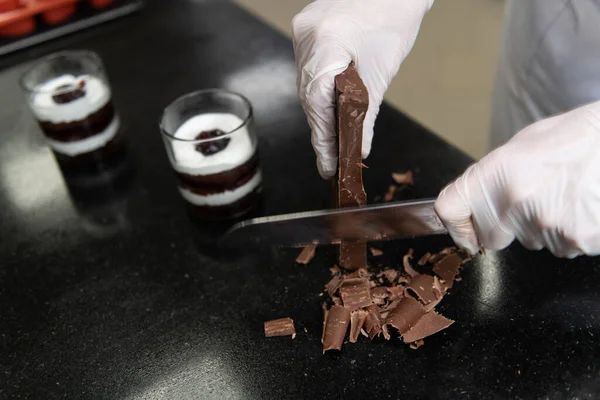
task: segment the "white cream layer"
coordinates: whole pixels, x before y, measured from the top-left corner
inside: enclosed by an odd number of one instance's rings
[[[64,142],[53,140],[47,137],[46,138],[47,142],[54,151],[71,157],[90,152],[98,149],[104,146],[115,137],[118,132],[120,125],[119,117],[116,115],[106,129],[100,133],[84,139],[70,142]]]
[[[185,188],[179,187],[181,193],[185,200],[194,205],[199,206],[219,206],[231,204],[241,199],[256,189],[262,183],[262,175],[260,170],[257,170],[254,176],[247,182],[241,186],[233,190],[227,190],[223,192],[207,195],[200,195],[192,192]]]
[[[101,109],[110,101],[111,95],[110,88],[106,85],[98,78],[93,76],[87,75],[76,76],[72,75],[63,75],[36,86],[35,93],[30,96],[30,106],[35,117],[40,121],[47,121],[53,123],[65,123],[82,120]],[[81,81],[85,81],[85,96],[79,98],[67,103],[59,104],[54,101],[52,96],[57,93],[56,89],[63,85],[71,85],[76,88]]]
[[[171,140],[174,159],[173,168],[179,172],[192,175],[209,175],[231,170],[247,162],[255,154],[256,146],[252,141],[247,128],[243,127],[225,136],[231,140],[223,150],[211,155],[207,156],[196,150],[197,142],[189,142],[185,140],[194,140],[200,132],[218,129],[224,132],[229,132],[241,126],[244,121],[236,115],[225,113],[208,113],[194,116],[182,124],[173,135],[180,140]]]

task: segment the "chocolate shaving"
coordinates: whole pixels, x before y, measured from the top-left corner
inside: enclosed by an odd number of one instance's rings
[[[362,162],[358,163],[358,165],[359,167],[369,169],[367,168],[370,168],[363,163]]]
[[[344,307],[348,308],[351,311],[368,306],[372,304],[368,280],[365,278],[353,278],[349,279],[345,278],[340,289],[340,293]]]
[[[388,186],[388,190],[385,194],[383,198],[384,201],[387,202],[392,201],[394,197],[395,191],[396,193],[397,186],[393,185]]]
[[[428,262],[431,257],[431,253],[427,252],[421,257],[417,263],[419,266],[423,266]]]
[[[453,253],[447,255],[439,261],[434,265],[433,270],[436,275],[440,277],[444,294],[449,288],[451,288],[456,277],[457,276],[462,265],[462,259],[457,253]]]
[[[410,348],[414,350],[418,349],[420,347],[424,344],[424,341],[421,339],[418,340],[414,342],[410,343]]]
[[[401,184],[412,185],[414,184],[413,174],[412,171],[408,171],[404,173],[392,173],[392,178],[397,184]]]
[[[399,274],[397,270],[393,269],[387,269],[383,271],[383,274],[387,280],[391,283],[393,283],[397,279]]]
[[[376,257],[379,256],[383,255],[383,251],[382,250],[371,247],[369,249],[372,255]]]
[[[387,289],[389,288],[382,286],[377,286],[372,288],[371,289],[371,297],[374,303],[380,305],[381,305],[385,304],[386,300],[387,299],[389,294]]]
[[[296,259],[296,263],[306,265],[310,263],[310,262],[313,258],[315,254],[316,248],[316,246],[312,245],[308,246],[306,246],[297,257]]]
[[[429,261],[431,264],[435,264],[447,255],[453,253],[456,249],[456,247],[452,246],[453,247],[448,247],[443,249],[439,252],[431,256],[430,260]]]
[[[325,286],[325,288],[330,297],[334,297],[341,284],[343,280],[342,276],[338,274],[337,274],[332,277],[332,278]]]
[[[419,319],[417,323],[412,326],[409,330],[402,333],[402,338],[405,343],[411,343],[432,335],[448,327],[455,322],[433,311],[426,314]]]
[[[409,249],[409,252],[405,255],[403,257],[403,266],[405,271],[409,276],[414,278],[415,276],[419,275],[419,272],[417,271],[411,266],[410,261],[412,259],[413,251],[412,249]]]
[[[387,316],[385,324],[390,325],[397,329],[402,334],[403,334],[416,325],[419,320],[426,314],[426,311],[420,303],[415,299],[411,297],[404,297],[397,305],[394,309],[390,311],[389,315]],[[417,340],[418,339],[411,340],[411,342]]]
[[[391,338],[391,336],[388,331],[387,327],[388,326],[384,324],[381,328],[382,332],[383,335],[385,340],[390,340]]]
[[[401,286],[393,286],[389,287],[386,287],[386,289],[390,294],[389,298],[392,300],[400,299],[404,297],[405,289],[406,291],[405,287]]]
[[[272,320],[264,322],[264,327],[265,337],[286,336],[292,336],[292,339],[294,339],[296,335],[294,324],[292,319],[288,318],[282,318],[280,319]]]
[[[336,350],[341,350],[350,320],[350,311],[345,307],[334,305],[331,309],[327,310],[325,314],[323,333],[322,337],[323,353],[329,350],[335,349]]]
[[[422,304],[426,305],[438,299],[438,298],[434,292],[434,277],[430,275],[424,274],[420,274],[413,278],[406,288],[414,294]]]
[[[356,343],[357,340],[367,316],[367,312],[360,310],[356,310],[351,313],[350,319],[351,323],[349,338],[350,343]]]
[[[380,314],[379,308],[373,304],[366,309],[367,314],[365,319],[364,326],[371,340],[382,332],[383,319]]]

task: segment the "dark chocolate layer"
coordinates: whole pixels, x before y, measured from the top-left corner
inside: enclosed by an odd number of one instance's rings
[[[106,129],[113,120],[115,116],[115,111],[111,101],[97,111],[89,115],[83,119],[66,123],[55,123],[48,121],[38,121],[41,128],[46,136],[54,140],[62,142],[71,142],[81,140],[93,136],[102,132]]]
[[[245,184],[257,173],[258,165],[258,155],[256,152],[253,157],[244,164],[227,171],[215,174],[207,175],[193,175],[177,173],[180,182],[180,186],[189,190],[193,193],[201,195],[206,195],[220,193],[229,190],[233,190]]]
[[[230,219],[238,217],[250,211],[259,201],[262,190],[262,186],[258,186],[257,188],[237,201],[228,205],[216,206],[200,206],[194,205],[188,202],[190,212],[193,216],[205,219],[211,220]]]

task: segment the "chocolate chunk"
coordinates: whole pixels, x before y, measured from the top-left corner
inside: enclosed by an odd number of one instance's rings
[[[364,327],[371,340],[382,332],[383,319],[380,314],[379,308],[374,305],[367,307],[366,310],[367,313],[364,324]]]
[[[315,254],[316,248],[317,247],[312,245],[310,246],[306,246],[297,257],[296,259],[296,263],[307,265],[313,258]]]
[[[336,182],[336,193],[335,202],[337,207],[366,206],[366,194],[363,187],[362,176],[362,135],[364,119],[368,108],[369,98],[368,91],[352,62],[345,71],[335,77],[336,125],[338,144],[338,171]],[[358,243],[342,243],[339,248],[339,263],[341,267],[351,270],[366,267],[366,244]]]
[[[333,276],[331,280],[325,285],[325,288],[330,297],[333,297],[339,288],[341,284],[343,279],[341,275],[338,274]]]
[[[423,266],[428,262],[431,257],[431,253],[427,252],[421,257],[417,263],[417,265],[422,266]]]
[[[405,343],[412,343],[424,338],[432,335],[448,327],[455,322],[433,311],[426,314],[419,319],[417,323],[412,326],[409,330],[402,333],[402,338]]]
[[[424,341],[421,339],[418,340],[414,342],[410,343],[410,348],[414,350],[418,349],[420,347],[424,344]]]
[[[376,257],[379,256],[383,255],[383,251],[382,250],[371,247],[369,249],[372,255]]]
[[[283,336],[292,336],[292,340],[296,335],[294,324],[292,319],[288,318],[282,318],[280,319],[273,320],[264,322],[265,337]]]
[[[356,343],[356,342],[361,331],[367,315],[367,312],[360,310],[356,310],[352,312],[350,317],[351,321],[349,340],[352,343]]]
[[[80,98],[84,97],[86,93],[84,87],[85,89],[85,81],[82,81],[76,86],[68,84],[62,85],[54,89],[59,92],[51,96],[53,100],[56,104],[64,104],[69,103]]]
[[[201,153],[206,156],[213,155],[221,151],[226,148],[229,143],[231,139],[229,138],[224,138],[217,140],[213,140],[200,143],[195,146],[196,151]],[[200,132],[195,138],[197,140],[201,140],[215,138],[226,134],[224,132],[218,129],[213,130],[205,131]]]
[[[352,311],[357,310],[355,309],[366,307],[372,304],[369,283],[366,278],[352,278],[350,279],[344,279],[344,280],[340,289],[340,293],[344,306]]]
[[[394,197],[395,191],[396,193],[397,186],[393,185],[388,186],[388,190],[385,194],[383,198],[384,201],[387,202],[392,201]]]
[[[404,173],[392,173],[392,179],[398,184],[414,185],[413,175],[412,171],[408,171]]]
[[[413,278],[406,288],[414,294],[422,304],[426,305],[434,301],[438,300],[434,290],[434,277],[430,275],[424,274],[420,274]]]
[[[457,253],[453,253],[447,255],[439,261],[434,265],[433,270],[436,275],[440,277],[444,293],[451,288],[456,277],[457,276],[462,265],[462,259]]]
[[[413,250],[409,248],[409,252],[403,257],[403,266],[405,271],[410,277],[414,277],[420,274],[419,273],[418,271],[417,271],[411,266],[410,261],[412,258]]]
[[[386,325],[390,325],[397,329],[402,334],[403,334],[416,325],[419,320],[426,314],[426,311],[420,303],[415,299],[411,297],[404,297],[389,314],[386,319]],[[411,340],[411,342],[417,340],[418,339]]]
[[[350,320],[350,311],[344,307],[335,305],[325,312],[322,340],[323,348],[323,353],[329,350],[335,349],[336,350],[341,350]]]

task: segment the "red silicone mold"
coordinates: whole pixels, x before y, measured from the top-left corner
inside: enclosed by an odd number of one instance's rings
[[[26,8],[26,4],[21,2],[20,0],[0,0],[0,36],[7,37],[14,37],[26,35],[32,33],[35,29],[35,21],[33,17],[24,15],[23,17],[19,18],[6,19],[6,23],[2,23],[3,17],[14,15],[20,15]]]

